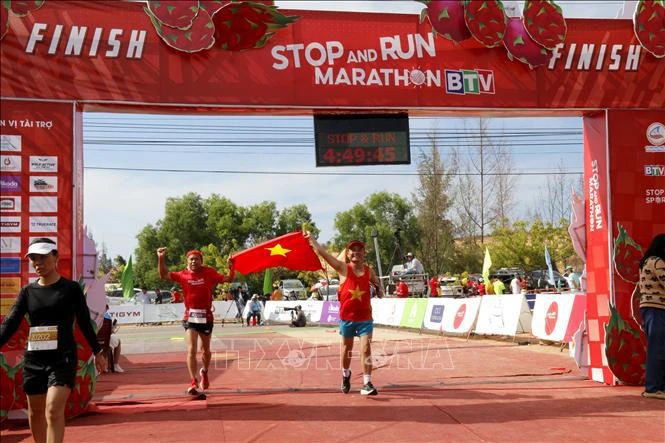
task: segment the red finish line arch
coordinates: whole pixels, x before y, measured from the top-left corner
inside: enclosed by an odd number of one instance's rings
[[[18,270],[3,277],[2,298],[12,298],[31,275],[19,262],[32,235],[58,237],[63,274],[76,278],[82,273],[83,215],[82,111],[97,111],[307,115],[319,112],[407,112],[411,115],[481,115],[490,116],[575,115],[584,117],[588,303],[587,307],[591,378],[611,384],[617,382],[605,358],[605,325],[609,322],[611,302],[628,319],[632,286],[620,278],[613,265],[613,248],[620,224],[643,248],[657,232],[665,232],[665,201],[662,196],[665,154],[654,134],[665,135],[665,59],[657,59],[641,47],[628,20],[568,20],[566,43],[555,50],[548,64],[537,69],[509,60],[502,48],[488,49],[471,39],[458,44],[434,36],[428,22],[421,23],[415,15],[298,11],[283,11],[300,19],[278,32],[263,49],[235,52],[215,48],[191,54],[176,51],[163,43],[139,2],[104,2],[52,1],[23,17],[10,16],[10,30],[1,41],[0,68],[2,156],[14,165],[3,171],[3,235],[17,240],[2,251],[2,258],[18,264]]]

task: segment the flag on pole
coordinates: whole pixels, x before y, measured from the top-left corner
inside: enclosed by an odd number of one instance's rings
[[[483,280],[487,288],[488,281],[489,283],[489,271],[491,267],[492,263],[488,248],[486,248],[482,271]]]
[[[126,265],[122,273],[121,278],[121,283],[123,290],[123,298],[128,299],[132,297],[134,293],[133,288],[134,284],[133,281],[133,277],[132,256],[130,255]]]
[[[285,267],[292,270],[305,271],[313,271],[322,269],[321,261],[301,231],[296,231],[265,242],[231,256],[231,265],[234,270],[243,274],[258,272],[275,267]]]
[[[264,275],[263,290],[263,294],[271,294],[272,292],[272,270],[273,269],[270,268],[266,269]]]
[[[548,271],[549,282],[551,285],[555,285],[555,283],[552,264],[551,262],[551,258],[548,250],[546,244],[545,245],[545,251],[544,249],[545,256],[545,260],[547,265]]]

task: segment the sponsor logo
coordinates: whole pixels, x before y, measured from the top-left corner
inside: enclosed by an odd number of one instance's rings
[[[43,212],[50,213],[57,212],[58,205],[57,204],[57,197],[30,196],[29,209],[31,213],[36,212]]]
[[[445,69],[445,76],[446,93],[463,95],[470,94],[495,94],[494,79],[494,73],[490,70],[451,70]]]
[[[4,254],[17,253],[21,253],[20,241],[20,237],[4,236],[0,238],[0,253]]]
[[[0,211],[5,212],[21,212],[21,197],[13,196],[2,196],[0,199]]]
[[[21,259],[17,257],[17,258],[0,257],[0,274],[16,274],[20,273],[20,267]]]
[[[645,152],[665,152],[665,124],[658,122],[652,122],[648,127],[646,131],[646,137],[650,145],[645,146]]]
[[[645,200],[647,204],[665,204],[665,189],[659,188],[654,188],[652,189],[646,189],[646,196]]]
[[[21,172],[21,157],[16,155],[2,155],[0,158],[0,171],[5,172]]]
[[[462,324],[464,320],[467,309],[467,307],[466,303],[463,303],[458,309],[458,310],[455,315],[453,324],[453,328],[455,329],[459,329]]]
[[[20,277],[3,277],[0,281],[0,294],[6,294],[15,296],[9,299],[5,298],[3,300],[9,301],[9,307],[11,308],[15,302],[15,297],[20,290],[21,286],[21,281]],[[1,314],[6,316],[7,312]]]
[[[433,305],[432,310],[430,318],[430,322],[435,323],[441,323],[443,318],[444,306],[445,305]]]
[[[21,219],[20,215],[15,217],[0,217],[0,232],[5,233],[21,233]]]
[[[558,317],[558,306],[557,302],[552,302],[549,307],[545,315],[545,333],[550,336],[555,330]]]
[[[644,165],[644,175],[647,176],[657,177],[664,176],[665,174],[665,165]]]
[[[57,217],[48,217],[50,216],[43,217],[37,216],[33,216],[29,218],[30,229],[29,227],[30,232],[57,232]]]
[[[21,135],[0,135],[0,150],[8,152],[21,152]]]
[[[30,176],[30,192],[57,192],[57,177],[43,176]]]
[[[29,168],[30,172],[58,172],[58,156],[30,156],[30,163]]]
[[[0,176],[0,192],[6,193],[17,192],[21,192],[21,176]]]

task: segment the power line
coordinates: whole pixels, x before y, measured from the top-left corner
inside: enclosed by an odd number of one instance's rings
[[[188,169],[135,168],[105,167],[93,166],[85,166],[84,169],[97,170],[123,171],[146,172],[194,173],[233,174],[274,175],[311,175],[320,176],[324,175],[335,176],[418,176],[425,175],[413,172],[382,172],[378,173],[364,172],[350,172],[346,171],[334,172],[316,171],[309,172],[303,171],[299,172],[236,170],[210,170]],[[453,173],[433,174],[439,176],[528,176],[551,175],[583,175],[583,172],[578,171],[553,172],[546,170],[541,171],[521,172],[491,173],[463,173],[459,172]]]

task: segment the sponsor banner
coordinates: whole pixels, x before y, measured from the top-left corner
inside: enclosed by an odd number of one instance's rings
[[[30,223],[29,231],[34,233],[35,232],[58,232],[58,220],[56,216],[30,216],[29,219],[29,225]]]
[[[21,212],[21,197],[17,196],[0,196],[0,212]]]
[[[33,241],[38,238],[47,238],[55,242],[57,248],[60,255],[60,248],[58,245],[58,241],[57,237],[45,235],[40,235],[38,236],[30,236],[28,239],[27,245],[28,244],[29,244]]]
[[[529,332],[531,327],[531,314],[523,294],[508,294],[506,295],[486,295],[482,297],[478,314],[478,318],[475,330],[476,334],[499,335],[515,336],[517,332]]]
[[[119,324],[123,324],[144,323],[143,318],[144,318],[143,314],[145,305],[141,304],[122,304],[120,305],[110,305],[108,311],[112,319],[117,321]]]
[[[372,298],[371,301],[373,319],[376,324],[380,324],[392,326],[399,326],[403,313],[406,299],[390,298],[386,298],[380,299],[376,298]]]
[[[178,303],[172,304],[143,304],[143,315],[142,322],[145,323],[170,322],[175,322],[182,321],[184,316],[184,303]],[[215,312],[217,312],[217,306],[215,306]],[[220,302],[212,302],[216,304]]]
[[[536,337],[541,339],[562,342],[571,336],[566,337],[576,295],[571,293],[564,294],[538,294],[534,305],[532,325],[532,334]]]
[[[0,233],[21,233],[21,216],[0,216]]]
[[[423,322],[423,326],[425,329],[432,330],[441,331],[443,316],[446,309],[448,298],[428,298],[427,306]]]
[[[444,313],[442,328],[444,332],[453,333],[468,333],[472,328],[477,317],[481,301],[485,297],[471,297],[467,298],[447,299],[447,307]]]
[[[21,259],[17,257],[0,257],[0,274],[19,274],[21,267]]]
[[[14,296],[8,296],[10,297],[0,295],[0,317],[3,317],[8,315],[14,305],[16,299],[15,298],[16,294],[12,295]]]
[[[335,325],[339,324],[340,318],[339,319],[340,307],[340,303],[337,301],[327,301],[323,303],[321,314],[321,317],[319,323],[329,325]]]
[[[21,191],[21,176],[13,175],[5,175],[3,174],[0,178],[0,191],[4,194],[13,193],[17,193]]]
[[[37,196],[30,196],[29,205],[29,211],[32,213],[38,212],[41,213],[57,213],[58,208],[57,201],[57,197]]]
[[[402,316],[400,320],[399,326],[409,328],[421,328],[423,324],[423,320],[427,309],[427,299],[421,298],[408,298],[405,302]]]
[[[300,305],[307,319],[308,323],[312,322],[316,323],[320,321],[323,302],[320,301],[310,300],[298,300],[294,301],[267,301],[263,309],[265,320],[286,323],[290,323],[292,320],[291,313],[293,312],[291,309],[298,305]],[[285,308],[289,308],[289,310],[285,310]]]
[[[45,192],[54,193],[58,191],[58,176],[29,176],[29,192]]]
[[[13,172],[21,172],[21,157],[17,155],[0,155],[0,171],[4,173]]]
[[[29,172],[58,172],[58,156],[29,156]]]
[[[630,20],[567,19],[566,43],[554,50],[548,64],[537,69],[507,58],[504,48],[486,48],[472,38],[457,44],[434,34],[428,20],[421,23],[417,15],[315,11],[281,11],[301,17],[285,29],[278,30],[262,49],[224,53],[219,57],[220,36],[212,47],[193,56],[173,49],[161,40],[140,2],[97,1],[93,2],[51,1],[42,6],[38,13],[19,18],[12,16],[0,56],[0,87],[4,97],[29,98],[195,106],[314,107],[351,108],[407,108],[600,109],[626,107],[660,109],[665,101],[665,79],[660,61],[641,48]],[[251,67],[253,75],[243,75],[243,67]],[[95,81],[79,81],[90,77],[90,72],[95,72]]]
[[[18,296],[21,288],[21,281],[20,277],[2,277],[0,280],[0,294],[4,295],[8,295],[14,297]],[[13,297],[12,302],[13,304]]]
[[[5,152],[21,152],[21,144],[22,140],[20,135],[8,135],[2,134],[0,137],[0,151]]]
[[[0,239],[0,254],[21,254],[21,237],[15,236],[2,236]]]

